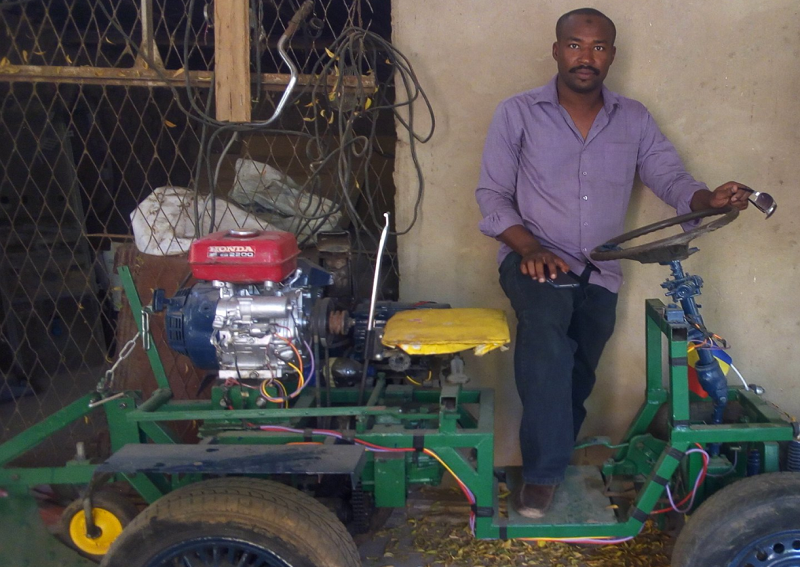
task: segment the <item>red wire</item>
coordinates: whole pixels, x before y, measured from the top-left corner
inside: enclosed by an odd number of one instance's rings
[[[709,462],[705,454],[703,454],[703,468],[699,476],[700,476],[699,480],[694,484],[698,488],[705,479]],[[695,493],[696,489],[693,489],[690,493],[685,496],[681,501],[676,504],[676,507],[679,508],[687,502]],[[668,512],[673,510],[671,507],[651,512],[651,514],[659,514]],[[700,448],[702,448],[699,444],[695,444]]]

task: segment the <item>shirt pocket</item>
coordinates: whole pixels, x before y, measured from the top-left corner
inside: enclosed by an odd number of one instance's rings
[[[632,186],[636,169],[638,150],[638,144],[610,142],[604,145],[603,158],[603,179],[611,183],[624,185],[627,190]]]

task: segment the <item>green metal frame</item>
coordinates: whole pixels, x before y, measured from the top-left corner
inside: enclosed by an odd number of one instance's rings
[[[755,448],[762,453],[765,471],[778,469],[778,442],[793,440],[793,428],[780,414],[751,392],[731,387],[730,398],[739,401],[746,412],[742,424],[708,425],[691,423],[687,368],[687,326],[657,299],[646,301],[646,345],[647,351],[645,400],[614,456],[603,467],[604,474],[637,478],[643,482],[628,516],[615,522],[584,524],[514,524],[500,516],[497,485],[494,479],[494,399],[492,390],[465,390],[453,385],[438,390],[390,385],[378,378],[366,405],[357,406],[357,388],[335,388],[331,394],[332,407],[317,407],[314,392],[303,392],[292,408],[258,407],[241,392],[230,396],[237,408],[221,410],[219,390],[209,400],[174,401],[156,348],[147,351],[159,388],[146,401],[135,391],[102,405],[109,424],[113,452],[130,443],[178,443],[166,422],[198,421],[202,437],[212,437],[216,443],[276,445],[309,440],[324,442],[325,435],[305,430],[312,423],[329,418],[351,418],[356,427],[339,433],[378,446],[411,451],[396,453],[371,453],[361,475],[361,486],[374,494],[377,506],[404,506],[407,486],[418,483],[434,484],[442,480],[443,464],[465,484],[475,497],[475,535],[479,538],[537,538],[626,537],[636,535],[663,495],[663,479],[671,479],[679,471],[692,479],[700,472],[700,460],[681,458],[695,444],[715,443],[740,444],[739,450]],[[10,496],[27,494],[30,487],[44,483],[87,484],[97,466],[83,463],[41,468],[10,468],[6,465],[60,429],[98,409],[99,393],[86,395],[0,446],[0,487]],[[200,474],[178,479],[143,473],[117,476],[131,484],[148,503],[179,486],[202,479]],[[668,403],[670,434],[667,441],[653,438],[647,431],[661,406]],[[119,273],[134,314],[143,310],[129,271],[122,267]],[[278,424],[300,429],[301,433],[264,431],[258,426]],[[663,376],[664,341],[668,355],[668,377]],[[137,320],[140,332],[151,342],[148,330]],[[432,451],[437,457],[429,456],[422,448]]]

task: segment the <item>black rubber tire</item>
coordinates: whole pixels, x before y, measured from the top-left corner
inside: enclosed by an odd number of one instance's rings
[[[258,479],[237,477],[208,480],[179,489],[158,500],[137,517],[116,541],[102,562],[100,567],[161,567],[161,556],[196,541],[199,547],[210,540],[241,542],[269,552],[291,567],[360,567],[361,563],[355,544],[342,523],[325,506],[298,490],[276,482]]]
[[[712,496],[692,515],[679,536],[672,555],[671,567],[742,567],[747,564],[756,567],[770,567],[774,565],[798,565],[790,560],[797,558],[800,563],[800,472],[784,472],[759,475],[735,482]],[[769,555],[756,561],[741,560],[733,563],[739,553],[754,546],[757,542],[761,542],[760,547],[765,547]],[[769,543],[773,541],[784,540],[780,545]],[[785,541],[788,536],[790,541],[788,547]]]
[[[110,490],[105,489],[96,491],[92,498],[93,508],[100,508],[112,513],[119,521],[123,528],[129,525],[139,513],[138,508],[126,497]],[[76,514],[83,514],[83,499],[77,499],[66,507],[62,513],[57,529],[57,536],[68,545],[82,555],[98,563],[102,558],[104,554],[95,554],[82,550],[73,539],[70,532],[70,523]]]

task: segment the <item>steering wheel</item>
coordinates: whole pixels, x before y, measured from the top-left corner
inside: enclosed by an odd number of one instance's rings
[[[591,260],[602,261],[625,259],[635,260],[641,263],[667,263],[672,261],[686,259],[695,250],[690,250],[688,246],[689,242],[697,237],[722,227],[733,221],[739,215],[739,210],[731,206],[718,209],[710,209],[693,212],[651,224],[616,237],[593,249],[590,254]],[[619,245],[635,238],[680,224],[692,221],[721,215],[721,217],[682,233],[659,240],[625,249]]]

